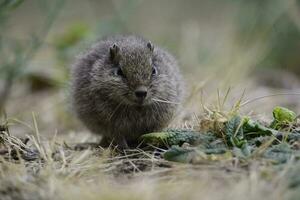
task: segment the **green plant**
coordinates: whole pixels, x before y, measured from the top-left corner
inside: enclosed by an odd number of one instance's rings
[[[0,81],[3,81],[2,88],[0,88],[0,112],[4,110],[6,102],[11,92],[13,84],[21,77],[26,73],[26,66],[32,59],[35,55],[38,50],[43,44],[46,37],[60,11],[62,8],[64,1],[59,0],[51,1],[44,0],[40,2],[40,9],[42,9],[45,14],[45,19],[42,25],[39,30],[35,32],[30,35],[28,40],[25,41],[7,36],[4,31],[0,31]],[[7,23],[9,19],[13,14],[16,8],[21,5],[25,1],[21,0],[2,0],[0,3],[0,29],[4,30],[8,29]]]

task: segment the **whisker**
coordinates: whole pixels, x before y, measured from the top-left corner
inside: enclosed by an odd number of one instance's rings
[[[153,101],[162,102],[163,103],[176,104],[176,105],[180,104],[180,103],[168,101],[167,100],[163,100],[154,98],[152,98]]]
[[[161,110],[161,106],[158,102],[154,102],[154,104],[156,108],[159,118],[163,118],[163,117],[160,111]]]

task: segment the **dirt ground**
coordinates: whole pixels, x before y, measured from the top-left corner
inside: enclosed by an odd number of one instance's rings
[[[226,115],[239,103],[237,113],[242,116],[247,116],[264,124],[270,124],[273,118],[272,111],[275,106],[285,107],[295,112],[299,119],[300,109],[299,48],[299,18],[297,14],[297,1],[250,1],[226,1],[193,0],[185,1],[169,1],[165,0],[147,1],[140,0],[114,1],[65,1],[65,7],[58,1],[25,1],[15,8],[9,10],[9,15],[3,17],[0,11],[0,26],[1,30],[0,37],[0,78],[0,93],[5,81],[2,68],[6,62],[12,66],[10,61],[22,56],[32,40],[41,33],[41,44],[32,57],[24,66],[20,65],[20,73],[14,82],[5,106],[5,113],[0,118],[0,200],[37,200],[68,199],[72,200],[121,199],[167,199],[254,200],[258,199],[271,200],[300,200],[300,155],[286,152],[289,156],[282,164],[260,157],[266,150],[263,145],[255,154],[246,158],[241,158],[230,149],[231,155],[210,155],[202,154],[189,162],[175,162],[164,159],[166,148],[151,146],[130,149],[120,152],[114,148],[104,149],[96,145],[102,137],[91,134],[80,122],[72,111],[69,96],[69,82],[70,68],[76,55],[100,37],[111,34],[132,32],[142,35],[172,52],[179,61],[186,83],[187,96],[179,113],[168,128],[193,130],[202,133],[201,123],[220,114]],[[43,28],[51,13],[54,21],[53,26],[43,33]],[[64,8],[60,12],[52,11],[53,2],[58,2],[59,7]],[[300,148],[300,141],[296,140],[290,147],[298,152]],[[284,139],[275,141],[281,144],[287,143]],[[6,19],[8,24],[1,24]],[[182,144],[188,148],[190,144]]]

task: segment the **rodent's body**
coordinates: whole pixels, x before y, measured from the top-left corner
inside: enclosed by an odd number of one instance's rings
[[[134,142],[140,135],[151,132],[160,130],[167,126],[174,116],[181,101],[183,96],[183,86],[182,81],[175,58],[165,51],[153,45],[142,38],[134,36],[117,36],[113,37],[109,37],[100,41],[80,57],[74,65],[72,77],[72,100],[75,111],[83,123],[93,132],[104,136],[104,140],[108,143],[112,142],[122,147],[126,147],[128,142]]]

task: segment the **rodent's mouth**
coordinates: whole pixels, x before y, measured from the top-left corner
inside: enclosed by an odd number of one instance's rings
[[[143,100],[137,100],[139,99],[135,100],[134,99],[134,104],[138,105],[136,106],[141,106],[149,104],[148,100],[147,99]]]
[[[151,102],[149,99],[139,100],[141,99],[137,99],[131,100],[133,99],[128,99],[127,104],[130,105],[140,107],[146,106],[152,103]]]
[[[133,96],[127,95],[123,95],[125,96],[125,100],[124,103],[128,105],[137,106],[139,107],[144,106],[151,104],[151,98],[148,97],[144,98],[137,98]]]

